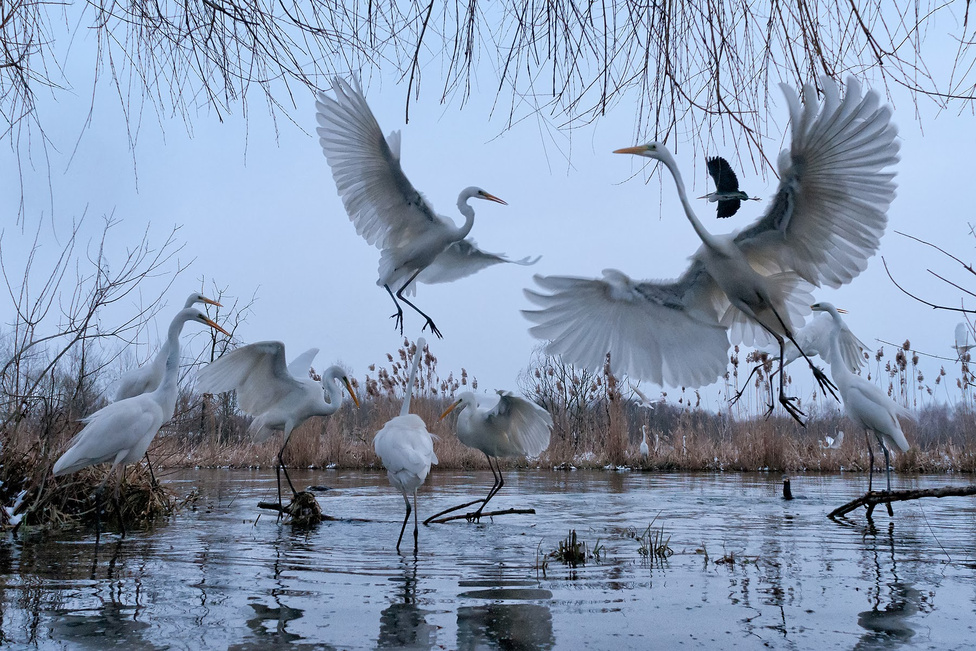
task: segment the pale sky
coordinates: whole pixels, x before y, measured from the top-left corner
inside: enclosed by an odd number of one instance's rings
[[[281,339],[292,357],[311,347],[321,348],[317,369],[341,360],[361,379],[371,363],[383,363],[402,341],[392,322],[393,302],[376,282],[379,251],[360,238],[346,215],[316,137],[313,93],[299,90],[293,124],[279,119],[276,130],[260,101],[253,101],[246,123],[238,114],[219,119],[205,110],[193,117],[189,136],[183,119],[162,119],[144,112],[134,153],[129,150],[117,101],[106,88],[99,89],[91,122],[86,128],[91,88],[78,81],[77,95],[39,96],[39,113],[51,142],[49,170],[36,143],[23,167],[27,233],[12,225],[20,195],[15,154],[9,146],[0,150],[0,196],[6,216],[3,249],[8,271],[15,268],[41,217],[48,255],[56,250],[51,223],[60,231],[87,210],[86,232],[93,238],[101,231],[100,216],[110,214],[123,221],[109,245],[118,253],[135,243],[149,224],[152,242],[160,243],[174,225],[180,225],[181,262],[194,261],[167,295],[168,304],[135,353],[140,362],[150,355],[187,294],[213,282],[244,301],[256,294],[253,311],[237,333],[245,342]],[[609,266],[641,280],[678,277],[699,244],[678,203],[670,175],[648,177],[641,158],[613,155],[612,150],[650,140],[650,134],[635,134],[635,115],[624,101],[593,124],[563,135],[531,118],[505,131],[502,116],[491,117],[495,86],[489,79],[464,108],[439,105],[434,81],[411,106],[411,123],[403,124],[405,83],[376,76],[364,83],[365,94],[384,131],[402,130],[402,163],[407,176],[443,216],[462,222],[454,204],[459,190],[474,184],[508,201],[508,206],[473,201],[477,215],[471,235],[483,249],[516,257],[542,255],[535,267],[499,265],[453,283],[420,287],[415,302],[436,321],[444,340],[425,334],[442,377],[465,368],[482,390],[513,389],[536,344],[519,310],[532,307],[522,294],[533,273],[596,277]],[[927,274],[926,268],[945,274],[967,287],[976,287],[973,277],[944,257],[894,232],[900,231],[926,239],[970,262],[973,247],[969,157],[976,130],[972,114],[936,113],[932,105],[921,99],[922,126],[906,93],[892,97],[901,143],[897,197],[889,211],[889,228],[866,272],[840,291],[819,291],[817,297],[848,309],[851,329],[871,347],[907,339],[921,351],[953,358],[950,347],[959,315],[932,310],[904,296],[885,276],[881,255],[902,283],[935,302],[958,306],[961,293]],[[744,227],[760,216],[776,186],[776,178],[736,163],[733,143],[707,152],[733,161],[742,188],[764,201],[746,203],[735,217],[718,223],[712,203],[694,202],[699,218],[715,233]],[[688,140],[668,141],[694,197],[711,190],[703,159]],[[777,89],[772,110],[781,131],[767,145],[773,161],[786,123],[785,103]],[[412,340],[421,334],[422,318],[406,308],[404,334]],[[718,383],[702,391],[708,407],[721,408]],[[922,361],[930,380],[944,361]],[[4,325],[12,319],[8,297],[0,307]],[[654,398],[661,390],[645,384],[645,393]],[[115,309],[138,310],[134,300]]]

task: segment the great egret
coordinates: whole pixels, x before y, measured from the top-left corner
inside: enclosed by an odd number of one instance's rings
[[[178,395],[178,376],[180,356],[179,336],[186,321],[198,321],[230,337],[226,331],[195,308],[185,308],[171,321],[166,342],[167,354],[162,380],[154,391],[137,395],[111,403],[80,421],[86,425],[72,440],[69,448],[53,465],[53,476],[70,474],[89,466],[111,461],[112,466],[97,490],[98,495],[116,467],[125,464],[136,463],[144,456],[151,442],[161,426],[173,417]]]
[[[400,414],[387,422],[374,436],[374,449],[387,470],[390,483],[402,492],[406,507],[406,512],[396,547],[398,554],[406,525],[413,509],[415,525],[414,530],[415,554],[418,548],[417,490],[424,482],[430,470],[430,466],[438,461],[433,449],[433,435],[429,433],[424,422],[419,416],[409,413],[413,385],[426,342],[422,337],[417,339],[415,352]],[[412,493],[414,503],[412,510],[409,497]]]
[[[888,491],[891,491],[889,447],[893,446],[904,452],[908,450],[910,446],[902,430],[899,417],[912,419],[912,415],[909,410],[890,399],[881,388],[864,378],[851,372],[841,353],[838,336],[835,329],[830,348],[826,358],[830,366],[832,378],[838,389],[847,415],[867,432],[873,432],[884,452]],[[836,309],[831,303],[821,302],[811,306],[814,311],[826,312],[836,319],[840,319]],[[873,452],[869,478],[869,491],[871,487],[870,478],[873,473]]]
[[[534,264],[538,259],[510,260],[501,255],[483,252],[467,237],[474,223],[474,209],[467,203],[471,199],[482,199],[506,205],[505,201],[477,187],[468,187],[458,195],[457,205],[465,220],[460,229],[448,219],[438,215],[431,205],[406,177],[400,163],[400,133],[395,131],[385,138],[356,81],[350,83],[337,77],[333,83],[334,99],[323,93],[318,94],[316,105],[320,143],[332,171],[340,197],[358,233],[381,250],[378,285],[386,289],[396,306],[395,324],[403,333],[403,311],[399,301],[403,301],[424,317],[433,334],[442,336],[430,317],[404,296],[415,292],[414,281],[428,283],[449,282],[472,274],[489,265],[505,262],[527,265]]]
[[[966,354],[976,345],[970,343],[970,328],[966,322],[959,322],[955,329],[955,342],[953,347],[957,353],[957,361],[961,361]]]
[[[279,508],[282,506],[280,477],[282,470],[294,496],[299,495],[289,477],[283,459],[283,454],[293,430],[312,416],[330,416],[338,410],[342,401],[341,382],[358,408],[359,403],[344,369],[337,365],[329,367],[321,376],[321,381],[317,382],[309,376],[309,367],[318,352],[317,348],[310,349],[286,366],[285,347],[281,341],[264,341],[240,347],[227,353],[198,372],[197,387],[203,393],[236,391],[238,404],[244,412],[254,417],[248,431],[257,442],[265,441],[277,431],[284,431],[283,441],[277,457],[276,472],[278,487]]]
[[[479,520],[486,505],[504,485],[503,475],[497,458],[521,456],[536,457],[548,447],[553,421],[548,411],[530,401],[503,390],[497,390],[499,400],[490,408],[480,408],[477,395],[469,391],[464,392],[440,415],[441,420],[456,409],[459,413],[456,426],[458,439],[466,446],[484,452],[493,476],[493,485],[477,510],[469,516],[469,520]],[[427,521],[469,505],[470,503],[443,511]]]
[[[751,197],[745,192],[740,190],[737,177],[728,162],[723,157],[711,157],[706,160],[707,171],[713,180],[716,190],[701,197],[711,202],[717,202],[717,218],[724,218],[731,217],[738,211],[743,200],[760,200],[760,197]]]
[[[114,400],[119,400],[154,391],[159,385],[165,373],[166,361],[169,353],[168,340],[162,344],[155,357],[151,362],[127,371],[120,378]],[[193,293],[186,300],[184,308],[192,308],[197,302],[221,307],[220,303],[197,293]]]
[[[800,349],[810,357],[817,355],[826,361],[833,341],[836,337],[842,359],[849,370],[856,373],[867,363],[864,354],[868,349],[866,345],[852,332],[840,315],[847,312],[841,308],[835,308],[835,313],[821,312],[794,333],[794,337],[800,348],[791,342],[787,342],[784,347],[783,366],[789,365],[801,356]]]
[[[766,215],[739,233],[715,236],[706,231],[691,209],[676,162],[662,143],[653,142],[616,151],[657,159],[671,171],[686,216],[702,242],[687,271],[676,282],[634,281],[616,269],[605,270],[603,279],[535,276],[536,281],[548,294],[525,290],[528,298],[542,308],[523,312],[535,325],[529,331],[536,337],[549,340],[546,353],[562,355],[565,361],[593,369],[602,368],[609,352],[612,371],[666,385],[696,387],[710,383],[726,372],[731,337],[747,345],[760,345],[773,338],[782,350],[809,309],[811,284],[838,287],[858,276],[877,249],[887,223],[886,211],[895,194],[894,174],[886,170],[897,161],[898,145],[889,107],[880,107],[877,93],[869,90],[862,98],[860,86],[852,77],[842,100],[834,82],[824,78],[822,110],[813,85],[805,85],[803,107],[790,87],[783,87],[791,115],[792,147],[779,155],[780,184]],[[781,373],[779,402],[799,422],[803,412],[787,397]],[[831,387],[826,376],[807,360],[822,389]]]
[[[642,440],[639,447],[640,455],[643,457],[647,457],[650,451],[649,446],[647,442],[647,436],[646,425],[642,425]]]
[[[821,447],[825,449],[835,450],[841,448],[844,438],[844,432],[840,430],[836,430],[834,438],[828,435],[825,436],[825,440],[821,442]]]

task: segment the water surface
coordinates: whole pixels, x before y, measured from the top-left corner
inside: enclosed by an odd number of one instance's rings
[[[384,473],[328,471],[291,473],[297,485],[328,485],[317,497],[325,513],[345,519],[298,532],[255,506],[275,496],[274,474],[239,471],[196,471],[172,474],[164,480],[180,495],[201,492],[193,507],[149,531],[103,536],[97,550],[91,532],[79,530],[56,535],[7,537],[0,544],[0,645],[54,648],[198,649],[316,649],[835,648],[976,648],[976,499],[952,498],[895,504],[894,520],[878,509],[872,526],[858,511],[845,523],[831,522],[825,514],[864,491],[863,476],[793,476],[792,487],[799,499],[783,501],[780,475],[717,474],[701,475],[595,471],[507,473],[505,487],[491,508],[535,507],[537,515],[508,515],[477,524],[462,522],[420,528],[420,552],[414,557],[409,527],[400,556],[393,550],[404,512],[403,499],[389,487]],[[489,472],[437,472],[420,492],[420,517],[484,494],[492,481]],[[572,531],[600,556],[574,568],[543,557]],[[652,521],[674,552],[667,559],[642,557],[637,538]],[[968,478],[901,478],[898,488],[970,483]]]

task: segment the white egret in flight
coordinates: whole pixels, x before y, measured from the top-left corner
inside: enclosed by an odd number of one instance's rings
[[[166,361],[169,352],[168,341],[162,344],[155,357],[151,362],[129,370],[122,375],[118,383],[115,400],[120,400],[153,391],[158,387],[165,373]],[[198,303],[203,303],[220,307],[220,303],[197,293],[193,293],[186,300],[184,308],[189,308]]]
[[[298,494],[289,477],[283,459],[283,454],[293,430],[312,416],[330,416],[340,408],[342,400],[341,383],[349,393],[358,408],[359,403],[344,369],[336,364],[323,372],[319,383],[309,376],[310,365],[318,352],[317,348],[310,349],[286,366],[285,345],[279,341],[264,341],[243,346],[229,352],[203,368],[198,374],[197,387],[203,393],[217,393],[236,391],[238,404],[244,412],[254,417],[248,431],[256,442],[266,441],[277,431],[284,431],[283,441],[277,457],[276,472],[278,486],[279,516],[282,512],[280,475],[283,470],[294,497]]]
[[[358,233],[381,250],[378,285],[386,289],[396,306],[395,323],[403,333],[403,310],[399,301],[404,302],[426,319],[425,325],[438,337],[442,336],[430,317],[403,295],[415,293],[415,282],[434,283],[449,282],[472,274],[490,265],[505,262],[527,265],[534,264],[538,259],[510,260],[501,255],[482,251],[467,237],[474,223],[474,209],[467,203],[471,199],[481,199],[503,204],[507,203],[478,187],[468,187],[458,195],[457,205],[465,220],[460,229],[450,220],[437,214],[429,202],[408,180],[400,164],[400,133],[395,131],[385,138],[356,81],[351,84],[337,77],[333,82],[334,99],[323,93],[318,94],[316,105],[320,143],[332,171],[340,197]]]
[[[760,197],[751,197],[745,192],[740,190],[738,180],[729,163],[723,157],[711,157],[706,160],[707,170],[717,189],[701,197],[711,202],[717,202],[717,218],[725,218],[733,216],[739,209],[742,201],[747,200],[759,201]]]
[[[726,372],[731,338],[746,345],[761,345],[774,338],[783,354],[784,341],[790,340],[809,309],[811,284],[838,287],[849,282],[866,268],[868,258],[876,252],[887,223],[886,212],[896,193],[891,168],[897,160],[898,145],[889,107],[880,107],[877,92],[861,93],[860,85],[851,77],[842,99],[833,80],[823,79],[823,104],[819,104],[815,87],[805,85],[803,106],[791,88],[783,86],[791,117],[792,137],[790,147],[779,155],[780,185],[765,215],[743,231],[725,235],[711,235],[693,213],[676,162],[662,143],[653,142],[616,151],[654,158],[671,171],[685,214],[702,242],[686,272],[677,281],[635,281],[618,270],[606,269],[602,279],[535,276],[535,280],[546,293],[526,290],[527,297],[542,309],[523,312],[535,325],[529,331],[536,337],[549,340],[546,353],[561,355],[564,361],[593,369],[602,368],[609,352],[612,371],[664,385],[694,387],[710,383]],[[803,413],[786,394],[781,372],[779,401],[798,422]],[[826,375],[807,360],[822,389],[831,389]]]
[[[493,485],[477,510],[467,518],[478,522],[486,505],[504,485],[504,481],[498,458],[519,456],[536,457],[548,448],[553,421],[549,412],[540,406],[508,391],[498,390],[499,399],[493,406],[482,408],[476,395],[469,391],[464,392],[440,415],[441,420],[456,409],[459,413],[456,426],[458,439],[466,446],[484,452],[493,476]],[[447,513],[471,505],[469,503],[443,511],[428,519],[425,523]]]
[[[418,551],[418,517],[416,511],[418,489],[424,482],[430,470],[430,466],[438,461],[433,449],[433,436],[428,431],[425,423],[418,415],[409,413],[413,385],[426,343],[422,336],[417,341],[404,399],[399,415],[388,421],[374,436],[374,449],[387,470],[390,483],[402,492],[406,507],[406,512],[396,547],[398,553],[403,535],[412,510],[414,514],[414,553]],[[409,498],[412,493],[413,499],[413,510]]]
[[[881,388],[859,375],[853,373],[844,359],[839,344],[839,336],[840,328],[835,328],[831,340],[831,346],[826,357],[830,366],[832,378],[838,389],[847,415],[867,432],[875,435],[884,452],[888,491],[891,491],[889,448],[896,447],[903,452],[908,450],[910,446],[902,430],[899,417],[911,419],[912,415],[908,409],[891,400]],[[826,312],[839,323],[841,318],[833,305],[827,302],[813,304],[812,310]],[[871,469],[869,473],[869,492],[871,489],[871,477],[873,473],[873,453],[868,442],[871,459]]]
[[[179,312],[170,325],[166,342],[167,354],[163,377],[155,390],[111,403],[83,419],[85,426],[72,440],[68,449],[53,465],[53,476],[70,474],[89,466],[109,462],[113,464],[98,489],[98,495],[116,467],[125,465],[138,462],[145,454],[152,440],[162,425],[173,417],[177,401],[180,352],[179,339],[184,323],[191,321],[202,323],[228,336],[226,331],[195,308],[186,308]],[[96,514],[100,509],[100,505],[96,505]],[[126,532],[122,524],[122,536]]]

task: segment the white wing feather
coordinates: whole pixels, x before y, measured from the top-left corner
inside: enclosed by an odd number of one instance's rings
[[[386,423],[374,437],[374,449],[387,471],[391,482],[404,493],[411,493],[424,483],[431,464],[439,463],[433,449],[432,435],[428,432],[424,421],[414,413],[395,417]]]
[[[476,273],[481,270],[494,264],[509,263],[524,266],[531,266],[538,262],[541,256],[532,257],[528,256],[518,260],[509,259],[502,254],[497,254],[484,251],[477,247],[474,241],[468,238],[454,243],[437,256],[432,263],[420,272],[415,281],[404,292],[407,296],[416,294],[416,283],[434,284],[450,282]]]
[[[549,446],[551,430],[553,426],[552,418],[548,411],[536,404],[507,391],[497,390],[500,398],[494,408],[485,413],[485,425],[501,436],[498,448],[494,453],[488,452],[489,456],[519,456],[536,457]]]
[[[236,390],[238,403],[242,410],[251,414],[261,414],[280,402],[290,393],[302,390],[301,382],[291,374],[285,364],[285,345],[279,341],[266,341],[243,346],[227,353],[202,369],[197,378],[198,390],[207,393],[217,393]]]
[[[592,369],[601,369],[609,352],[613,372],[672,386],[698,387],[715,381],[727,369],[729,342],[727,331],[718,321],[717,308],[724,297],[699,263],[694,263],[681,279],[670,283],[636,282],[617,270],[605,270],[603,279],[534,276],[536,281],[549,295],[525,289],[525,295],[542,309],[522,311],[535,324],[529,331],[536,337],[549,340],[546,350],[550,354],[561,355],[566,362]]]
[[[736,240],[753,265],[769,269],[792,270],[813,284],[837,287],[849,282],[866,268],[868,259],[875,254],[887,224],[887,210],[895,196],[894,172],[886,171],[898,161],[897,129],[891,122],[891,108],[879,105],[878,93],[869,90],[862,97],[860,84],[852,77],[847,80],[845,97],[841,101],[836,83],[826,78],[822,79],[824,98],[822,109],[813,85],[805,85],[803,107],[792,88],[781,85],[789,105],[792,127],[792,145],[779,156],[780,185],[766,214],[752,226],[737,235]]]
[[[298,379],[308,378],[310,369],[313,361],[319,352],[319,348],[311,348],[294,359],[287,367],[288,373]]]
[[[357,231],[369,243],[383,249],[394,249],[428,237],[432,229],[447,228],[446,223],[407,179],[400,165],[400,138],[398,131],[385,138],[356,81],[351,84],[337,77],[333,85],[335,99],[319,92],[316,102],[319,140],[332,172],[340,197]]]

